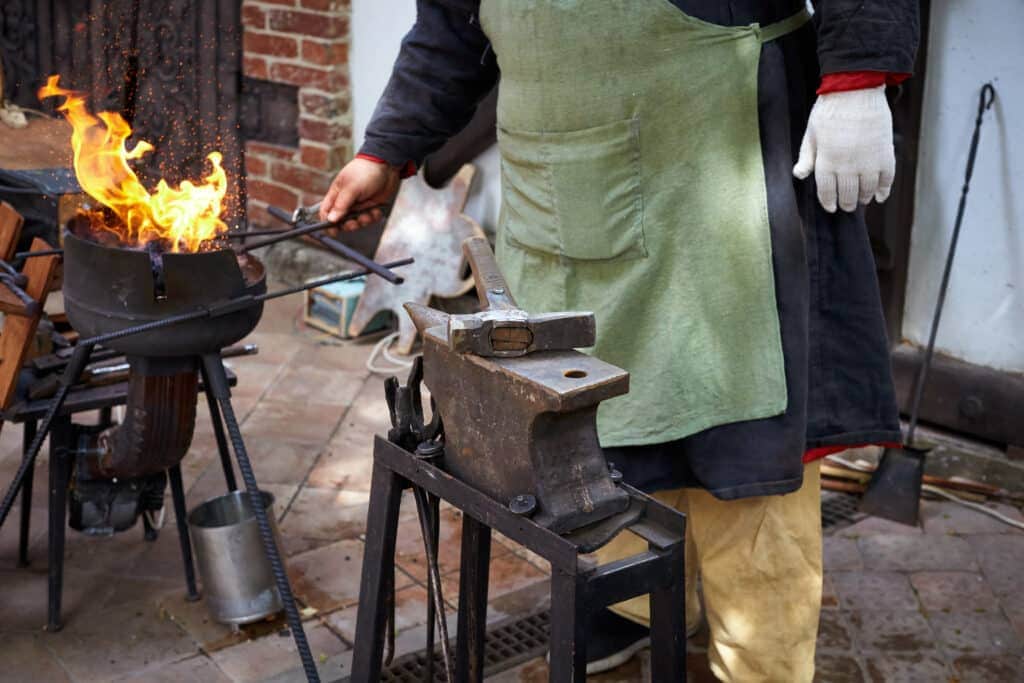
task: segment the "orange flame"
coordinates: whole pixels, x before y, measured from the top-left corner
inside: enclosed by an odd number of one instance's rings
[[[73,127],[72,143],[75,174],[84,191],[115,214],[122,224],[115,228],[104,223],[103,228],[116,233],[124,241],[142,246],[153,240],[168,240],[172,251],[197,252],[203,243],[226,231],[228,226],[220,219],[227,187],[226,175],[221,165],[222,156],[218,151],[207,155],[213,171],[198,185],[186,180],[177,187],[172,187],[162,178],[153,193],[148,192],[128,163],[155,149],[150,143],[141,140],[130,150],[125,144],[133,129],[117,112],[100,112],[94,117],[86,108],[86,97],[58,86],[59,76],[53,75],[39,91],[39,99],[61,95],[66,99],[58,108]]]

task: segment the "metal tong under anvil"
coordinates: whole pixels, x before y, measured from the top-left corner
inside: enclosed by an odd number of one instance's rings
[[[599,402],[628,392],[628,372],[574,350],[595,344],[594,314],[575,312],[532,315],[518,308],[486,240],[472,237],[462,246],[473,273],[483,310],[475,314],[452,315],[416,304],[405,304],[424,340],[424,377],[444,424],[445,443],[444,468],[467,483],[559,534],[596,523],[626,510],[630,499],[613,481],[597,438],[596,417]]]

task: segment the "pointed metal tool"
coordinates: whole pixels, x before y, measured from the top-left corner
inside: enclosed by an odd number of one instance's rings
[[[984,113],[991,107],[995,97],[995,91],[991,83],[985,83],[980,92],[977,114],[959,205],[928,342],[921,367],[917,376],[908,431],[902,448],[886,448],[877,468],[868,485],[860,506],[861,511],[901,523],[916,526],[918,522],[925,458],[930,448],[923,448],[915,444],[914,437],[918,421],[923,391],[932,360],[940,320],[965,211],[967,194],[974,167]]]

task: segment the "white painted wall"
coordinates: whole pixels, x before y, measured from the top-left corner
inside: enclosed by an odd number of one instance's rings
[[[361,146],[367,126],[377,102],[387,82],[402,39],[415,21],[415,0],[352,0],[352,41],[350,59],[354,117],[353,132],[356,151]],[[495,147],[482,155],[475,161],[478,171],[476,182],[465,212],[478,221],[489,232],[493,232],[496,224],[500,198],[500,175],[499,158]]]
[[[981,84],[992,79],[998,93],[996,103],[986,116],[960,240],[937,341],[938,349],[969,362],[1010,371],[1024,372],[1024,193],[1020,193],[1024,164],[1024,3],[1004,0],[935,0],[933,4],[917,187],[916,218],[912,235],[908,290],[903,331],[905,338],[920,344],[926,343],[957,208]]]

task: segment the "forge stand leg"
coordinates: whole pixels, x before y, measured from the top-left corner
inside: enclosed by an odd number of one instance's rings
[[[376,462],[373,468],[367,523],[367,533],[356,627],[351,679],[352,683],[375,683],[380,680],[387,613],[387,578],[394,572],[394,560],[401,499],[404,481],[391,470]]]
[[[552,602],[550,614],[549,659],[550,663],[549,678],[550,683],[584,683],[586,676],[586,645],[589,616],[585,581],[576,573],[552,567],[551,588]],[[653,678],[659,683],[662,679]]]
[[[228,491],[236,491],[238,488],[231,461],[229,448],[220,411],[210,383],[205,365],[201,364],[200,371],[209,412],[220,459]]]
[[[482,683],[483,677],[489,573],[491,550],[491,529],[465,513],[462,524],[461,558],[458,619],[458,637],[456,645],[456,683]]]
[[[30,533],[32,496],[34,475],[35,471],[34,461],[26,462],[27,468],[21,492],[21,504],[18,555],[17,567],[25,567],[29,566],[28,548]],[[27,460],[33,442],[35,438],[37,425],[35,420],[27,420],[23,425],[23,460]]]
[[[319,683],[320,679],[308,642],[279,550],[263,504],[261,495],[230,400],[229,384],[222,359],[219,354],[203,355],[202,362],[208,383],[220,407],[260,533],[266,553],[284,609],[307,679],[311,683]]]
[[[70,417],[62,416],[53,420],[50,438],[49,512],[48,569],[48,608],[47,631],[54,632],[61,630],[61,611],[67,508],[68,485],[73,456],[70,449],[73,438],[73,430]]]
[[[196,584],[193,556],[187,524],[187,516],[180,464],[169,469],[168,473],[182,556],[187,590],[186,601],[193,602],[199,599],[199,595]]]
[[[39,428],[12,481],[0,502],[0,528],[4,524],[17,496],[25,482],[29,469],[34,467],[34,462],[50,429],[67,398],[71,386],[81,374],[88,362],[94,345],[90,343],[77,346],[62,375],[60,386],[56,395],[52,398]]]

